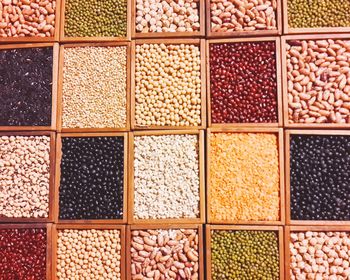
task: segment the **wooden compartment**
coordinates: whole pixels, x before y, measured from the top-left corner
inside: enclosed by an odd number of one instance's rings
[[[53,208],[54,200],[54,193],[55,189],[54,185],[55,175],[55,166],[56,144],[56,136],[54,132],[44,131],[35,131],[31,132],[0,132],[0,137],[3,136],[50,136],[50,168],[49,191],[48,218],[22,218],[8,217],[0,216],[0,226],[2,222],[3,223],[46,223],[54,221],[54,206]]]
[[[59,66],[58,96],[57,115],[57,128],[58,132],[67,132],[71,133],[82,132],[109,132],[130,131],[130,93],[131,87],[130,82],[131,66],[130,68],[131,58],[131,42],[106,42],[104,43],[76,43],[64,44],[60,45]],[[64,73],[64,53],[65,49],[69,48],[88,47],[118,47],[120,46],[126,46],[127,50],[126,75],[126,126],[122,128],[100,128],[96,127],[86,128],[67,128],[63,127],[63,85],[64,81],[63,77]]]
[[[282,127],[283,123],[282,100],[282,83],[280,77],[281,77],[280,44],[280,37],[263,37],[249,38],[243,37],[245,38],[225,39],[212,39],[206,41],[206,62],[207,84],[207,109],[208,127],[216,128],[227,127],[233,127],[231,128],[240,127]],[[278,123],[212,123],[211,100],[211,89],[210,70],[210,44],[233,43],[265,42],[269,42],[270,41],[275,42],[276,48],[275,47],[276,59],[276,72],[277,94],[277,113]]]
[[[55,182],[54,219],[55,223],[64,224],[82,224],[86,225],[95,224],[97,225],[102,224],[126,224],[127,220],[128,206],[127,208],[128,186],[128,133],[124,132],[125,133],[67,133],[63,134],[59,133],[57,135],[57,148],[55,171]],[[69,137],[115,137],[117,136],[124,137],[124,178],[123,195],[123,218],[121,219],[61,219],[59,217],[59,193],[61,173],[62,147],[62,138]]]
[[[204,37],[205,35],[205,1],[201,0],[198,1],[199,5],[199,19],[200,27],[199,31],[187,32],[149,32],[145,33],[137,32],[136,29],[136,0],[131,0],[131,5],[132,9],[131,14],[131,36],[136,39],[143,38],[178,38],[191,37],[189,38],[198,37]]]
[[[61,26],[60,21],[62,20],[61,15],[61,0],[56,0],[55,21],[55,32],[54,36],[50,37],[31,37],[27,36],[23,37],[0,37],[0,48],[2,48],[1,44],[16,43],[38,43],[55,42],[59,42],[60,28]]]
[[[209,128],[207,131],[207,138],[206,147],[207,145],[206,156],[207,159],[206,164],[206,168],[207,198],[207,220],[208,224],[221,224],[254,225],[284,225],[285,221],[285,198],[284,175],[284,151],[283,128],[240,128]],[[279,171],[279,206],[280,204],[279,212],[280,212],[278,221],[259,221],[247,220],[249,221],[218,220],[212,217],[211,212],[211,205],[212,199],[210,177],[211,148],[210,143],[211,139],[211,135],[215,133],[260,133],[273,134],[277,135],[278,140],[278,149]]]
[[[46,278],[47,280],[51,280],[52,268],[52,224],[50,223],[36,223],[34,224],[0,224],[0,230],[3,229],[46,229],[47,238],[46,251]]]
[[[196,229],[198,232],[199,261],[198,259],[199,267],[199,280],[208,279],[204,277],[205,270],[204,255],[205,253],[203,245],[204,241],[203,232],[203,226],[196,224],[180,224],[176,225],[172,224],[161,224],[155,223],[151,225],[127,225],[126,236],[126,272],[127,274],[125,279],[132,280],[131,273],[131,251],[130,253],[131,245],[131,232],[134,230],[155,230],[159,229],[163,230],[178,229]]]
[[[132,41],[131,62],[131,130],[144,130],[159,129],[170,130],[193,129],[204,129],[206,126],[206,95],[205,91],[206,87],[205,62],[206,57],[205,50],[205,39],[145,39],[140,40]],[[163,44],[168,45],[193,44],[199,46],[200,50],[200,60],[201,97],[201,126],[171,126],[167,125],[163,126],[146,126],[148,125],[142,126],[136,124],[135,115],[136,102],[135,93],[135,88],[136,84],[135,80],[136,64],[135,56],[136,50],[136,45],[149,44]]]
[[[201,224],[205,223],[205,162],[204,131],[194,130],[186,130],[164,131],[156,131],[137,131],[130,133],[129,142],[129,161],[130,165],[129,172],[129,179],[130,181],[128,193],[129,193],[128,202],[129,209],[128,212],[128,224],[135,224],[140,226],[158,224],[162,225],[167,224],[191,224],[196,223]],[[134,137],[140,136],[181,135],[187,135],[198,135],[198,145],[199,167],[199,218],[178,218],[156,219],[136,219],[134,216]]]
[[[206,225],[206,270],[207,280],[212,280],[212,273],[211,250],[211,235],[212,231],[220,230],[229,231],[273,231],[278,233],[279,260],[280,278],[281,280],[284,279],[284,251],[283,226],[252,226],[246,225],[242,226],[232,225]]]
[[[64,30],[65,28],[65,9],[66,1],[68,0],[60,0],[61,2],[61,8],[60,29],[60,42],[66,43],[71,42],[107,42],[126,41],[130,41],[131,39],[131,27],[130,23],[131,19],[131,6],[129,1],[127,1],[127,12],[126,21],[127,25],[126,32],[126,36],[124,37],[71,37],[65,36]]]
[[[120,263],[121,275],[121,279],[125,279],[126,251],[125,243],[126,241],[125,232],[126,234],[126,227],[123,225],[114,225],[108,224],[104,225],[96,224],[90,224],[86,225],[82,224],[74,224],[75,222],[71,224],[57,224],[53,225],[52,232],[52,271],[50,279],[54,280],[58,279],[56,275],[57,265],[57,249],[58,231],[67,229],[88,230],[92,229],[99,230],[119,230],[121,239],[121,258]]]
[[[286,34],[304,34],[311,33],[315,34],[322,33],[346,33],[350,32],[350,26],[348,27],[327,27],[307,28],[290,28],[288,24],[288,7],[287,0],[283,1],[282,0],[283,8],[283,33]]]
[[[284,237],[285,257],[284,261],[285,271],[285,276],[283,279],[287,280],[291,280],[290,269],[290,234],[293,232],[305,232],[309,231],[318,232],[350,232],[350,227],[348,226],[341,225],[335,226],[323,225],[325,226],[304,225],[306,226],[286,226],[284,232],[285,236]]]
[[[1,45],[1,37],[0,40],[0,51],[5,50],[17,49],[32,48],[40,48],[51,47],[53,50],[52,78],[52,96],[51,101],[52,99],[51,110],[51,126],[0,126],[0,131],[30,131],[49,130],[56,131],[56,119],[57,97],[58,71],[59,49],[58,43],[37,43],[19,44],[15,44]]]
[[[283,92],[282,90],[283,102],[283,111],[284,127],[289,128],[316,128],[320,129],[327,128],[336,128],[334,129],[343,128],[350,128],[350,123],[320,123],[322,124],[316,123],[289,123],[288,108],[288,91],[287,68],[287,60],[286,43],[291,40],[320,40],[331,39],[338,40],[336,39],[346,40],[350,40],[350,34],[311,34],[307,35],[297,35],[281,36],[281,56],[282,66],[282,84]]]
[[[206,34],[207,38],[225,38],[223,37],[232,38],[242,37],[259,36],[268,36],[281,35],[282,33],[282,2],[286,1],[288,0],[277,0],[276,21],[277,21],[275,30],[264,30],[246,31],[224,32],[212,32],[211,25],[211,12],[210,5],[212,1],[210,0],[206,0]]]
[[[314,136],[321,135],[327,136],[336,135],[341,135],[350,136],[350,130],[285,130],[285,167],[286,205],[286,224],[292,226],[296,225],[308,227],[311,226],[326,226],[324,225],[330,226],[334,225],[341,226],[350,225],[350,221],[324,220],[293,220],[291,217],[291,193],[290,170],[290,139],[291,135],[310,135],[308,136],[316,135]],[[350,226],[349,230],[350,232]]]

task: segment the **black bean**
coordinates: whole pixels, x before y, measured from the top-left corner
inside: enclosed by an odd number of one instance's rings
[[[3,50],[0,51],[0,126],[51,126],[52,91],[52,79],[53,51],[52,47],[46,47],[44,48],[30,48]]]
[[[59,193],[59,215],[60,219],[121,219],[123,216],[123,198],[124,168],[124,137],[62,137],[62,144],[61,177]]]
[[[349,136],[337,135],[291,135],[290,160],[291,208],[291,218],[294,220],[350,220],[350,140]]]

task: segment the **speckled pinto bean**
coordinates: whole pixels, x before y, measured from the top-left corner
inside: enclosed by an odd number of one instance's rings
[[[135,120],[137,126],[199,126],[201,123],[201,86],[200,63],[200,50],[199,46],[188,44],[173,44],[169,45],[161,44],[144,44],[136,46],[135,100]]]
[[[277,28],[277,18],[276,14],[277,6],[277,0],[225,0],[210,0],[210,10],[211,14],[210,18],[211,28],[211,32],[223,32],[246,31],[273,30]]]
[[[211,230],[211,250],[212,280],[234,280],[238,279],[243,280],[258,279],[279,280],[280,278],[278,237],[276,232],[268,231],[258,231],[244,230],[240,231],[222,230]]]
[[[300,0],[287,0],[288,8],[288,24],[290,28],[307,28],[330,27],[350,27],[350,1],[346,0],[336,0],[328,1],[318,0],[314,1]]]
[[[0,3],[0,37],[4,38],[9,37],[53,37],[55,33],[56,17],[55,13],[56,11],[56,0],[2,0]]]
[[[50,158],[50,138],[47,136],[0,136],[0,216],[19,218],[47,218],[49,210]]]
[[[67,128],[125,128],[127,120],[126,113],[127,69],[127,46],[118,46],[116,47],[87,47],[65,48],[64,53],[63,86],[63,105],[62,127]]]
[[[139,219],[189,218],[195,218],[199,217],[199,156],[198,152],[199,148],[198,135],[185,135],[135,136],[134,141],[134,218]]]
[[[136,0],[136,31],[144,33],[161,32],[188,32],[199,31],[200,25],[199,20],[199,0],[157,0]]]
[[[131,233],[131,246],[130,250],[131,256],[131,269],[131,279],[134,280],[152,279],[156,280],[177,279],[188,279],[195,280],[199,279],[199,240],[198,231],[194,229],[170,229],[168,230],[159,229],[155,230],[133,230]]]
[[[288,111],[289,123],[336,123],[341,124],[350,123],[350,41],[346,40],[296,40],[288,41],[286,45],[287,57],[287,71]]]
[[[108,230],[104,229],[100,230],[90,229],[66,229],[58,231],[57,246],[57,257],[56,276],[58,280],[75,279],[118,280],[122,280],[121,273],[121,252],[122,248],[121,243],[121,234],[120,230]]]
[[[273,221],[279,220],[280,201],[279,194],[279,167],[277,135],[268,133],[213,133],[210,137],[210,179],[210,192],[211,202],[209,206],[211,218],[216,220],[229,221],[260,221],[262,220]]]
[[[350,171],[350,136],[338,135],[296,135],[292,134],[290,138],[290,192],[291,218],[297,220],[339,220],[350,221],[350,197],[349,193]]]
[[[306,232],[292,232],[290,235],[290,243],[289,247],[290,251],[290,276],[291,280],[303,280],[309,279],[322,280],[326,279],[333,280],[344,280],[350,278],[350,266],[349,268],[350,254],[349,248],[350,246],[350,237],[348,232],[314,232],[308,231]]]
[[[46,280],[46,266],[47,234],[46,229],[38,228],[23,229],[0,229],[0,280],[27,280],[31,279],[40,280]]]
[[[210,44],[209,56],[210,62],[210,77],[211,107],[212,123],[272,123],[277,122],[278,118],[277,107],[277,85],[276,62],[276,46],[275,42],[267,42],[218,43],[214,43]]]

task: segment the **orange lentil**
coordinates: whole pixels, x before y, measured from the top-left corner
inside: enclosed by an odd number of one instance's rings
[[[210,188],[211,198],[210,213],[212,219],[226,221],[274,221],[279,220],[280,205],[279,190],[279,167],[278,138],[276,134],[272,133],[212,133],[210,140]]]

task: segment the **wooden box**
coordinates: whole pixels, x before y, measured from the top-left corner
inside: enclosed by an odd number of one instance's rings
[[[189,38],[198,37],[204,37],[205,35],[205,1],[201,0],[198,1],[199,5],[199,15],[200,29],[199,31],[187,32],[151,32],[145,33],[137,32],[136,29],[136,0],[131,0],[131,5],[132,9],[131,14],[131,36],[136,39],[143,38],[178,38],[191,37]]]
[[[0,126],[0,131],[20,131],[49,130],[56,131],[56,119],[57,97],[57,90],[58,70],[59,48],[58,43],[29,43],[27,44],[18,44],[0,45],[0,50],[22,49],[27,48],[42,48],[49,47],[53,48],[52,82],[52,95],[51,102],[52,100],[51,109],[51,126]],[[1,109],[1,104],[0,107]]]
[[[47,224],[41,223],[36,223],[34,224],[0,224],[0,230],[3,229],[46,229],[47,240],[46,249],[46,278],[47,280],[51,280],[52,268],[52,224],[48,223]]]
[[[48,218],[26,218],[4,217],[0,217],[0,224],[3,223],[44,223],[53,222],[54,218],[54,206],[53,208],[54,200],[54,189],[55,171],[56,137],[55,132],[43,131],[39,131],[35,132],[0,132],[0,137],[3,136],[50,136],[50,168],[49,191]]]
[[[204,131],[194,130],[176,130],[174,131],[138,131],[130,133],[129,142],[129,161],[130,165],[129,172],[129,181],[130,179],[129,189],[128,194],[129,192],[128,204],[129,208],[128,213],[128,224],[138,224],[142,225],[163,224],[191,224],[196,223],[201,224],[205,223],[205,162]],[[187,134],[194,135],[198,135],[198,145],[199,167],[199,218],[178,218],[156,219],[138,219],[134,218],[134,137],[141,136],[149,136],[172,135],[185,135]]]
[[[330,226],[326,225],[322,226],[312,226],[308,225],[308,226],[304,225],[306,226],[286,226],[285,229],[285,239],[284,237],[285,246],[284,244],[285,250],[285,257],[284,261],[285,269],[285,275],[284,279],[286,280],[290,280],[291,279],[290,270],[290,234],[293,232],[305,232],[309,231],[320,232],[350,232],[350,227],[348,226],[341,225],[335,226]]]
[[[131,6],[129,1],[127,1],[127,14],[126,21],[127,25],[126,32],[126,37],[69,37],[65,36],[64,30],[65,26],[65,11],[66,1],[68,0],[60,0],[61,2],[61,9],[60,30],[60,42],[68,43],[69,42],[107,42],[126,41],[130,41],[131,39],[131,28],[130,24],[131,18]]]
[[[350,34],[311,34],[309,35],[297,35],[281,36],[281,45],[282,67],[282,82],[283,94],[282,92],[283,98],[283,112],[284,126],[287,128],[317,128],[321,129],[326,128],[336,128],[334,129],[342,128],[346,128],[350,127],[350,123],[344,123],[346,124],[338,123],[292,123],[294,124],[289,123],[288,108],[288,90],[287,67],[287,58],[286,45],[288,41],[293,40],[322,40],[331,39],[338,40],[336,39],[346,40],[350,40]]]
[[[127,226],[126,235],[127,235],[126,240],[126,272],[127,274],[125,279],[132,280],[131,273],[131,232],[134,230],[148,230],[152,229],[155,230],[160,229],[164,230],[175,229],[196,229],[198,232],[199,261],[198,259],[199,267],[199,280],[203,280],[206,279],[204,275],[205,271],[204,266],[205,266],[204,261],[204,252],[203,244],[204,240],[203,233],[203,229],[202,225],[194,224],[180,224],[176,225],[172,224],[158,224],[156,223],[151,225],[131,225]]]
[[[285,198],[284,175],[284,151],[283,128],[216,128],[209,128],[207,132],[207,149],[206,153],[207,153],[206,171],[207,177],[206,176],[207,184],[207,220],[208,224],[231,224],[254,225],[284,225],[285,221]],[[249,221],[217,220],[211,216],[211,207],[212,199],[210,177],[211,148],[210,143],[211,139],[211,135],[215,133],[262,133],[273,134],[277,135],[278,141],[279,176],[280,210],[279,221]]]
[[[277,0],[276,21],[277,21],[275,30],[264,30],[246,31],[224,32],[212,32],[211,29],[211,12],[210,5],[212,1],[210,0],[206,0],[206,32],[207,38],[225,38],[223,37],[232,38],[240,37],[261,36],[268,36],[281,35],[282,33],[282,2],[286,1],[288,0]],[[228,2],[232,2],[234,1],[230,1]]]
[[[131,130],[160,129],[174,130],[187,129],[204,129],[206,126],[206,95],[205,91],[206,87],[205,62],[205,39],[144,39],[140,40],[132,41],[131,64]],[[201,62],[200,66],[201,78],[201,126],[168,126],[170,125],[162,126],[141,126],[136,124],[135,115],[136,101],[135,95],[135,91],[136,81],[135,83],[136,63],[135,57],[136,51],[136,45],[149,44],[163,44],[168,45],[191,44],[196,45],[200,47],[200,56]]]
[[[71,223],[80,224],[126,224],[127,220],[128,206],[127,208],[128,187],[127,189],[128,183],[128,133],[124,132],[125,133],[73,133],[57,134],[57,147],[55,171],[55,188],[54,219],[55,223],[64,224],[73,224]],[[123,219],[94,219],[90,220],[84,219],[59,219],[59,193],[61,174],[62,146],[62,138],[69,137],[115,137],[120,136],[124,137],[124,171],[123,202]]]
[[[225,39],[214,39],[206,41],[206,52],[207,56],[206,60],[207,82],[207,109],[208,127],[218,128],[225,127],[281,127],[283,124],[282,115],[282,84],[280,79],[281,75],[280,49],[280,37],[257,37],[255,38],[247,38]],[[211,89],[210,70],[210,44],[233,43],[238,43],[261,42],[269,42],[267,41],[275,42],[276,48],[275,47],[276,59],[276,72],[277,94],[277,108],[278,116],[277,114],[278,122],[276,123],[212,123],[211,100],[211,94],[210,87]]]
[[[321,135],[329,136],[334,135],[345,135],[350,136],[350,130],[286,130],[285,133],[285,174],[286,180],[285,178],[286,190],[286,224],[289,225],[312,226],[317,225],[321,226],[325,225],[329,226],[336,225],[346,225],[350,226],[350,221],[323,220],[293,220],[291,217],[291,191],[290,168],[290,139],[291,135],[310,135],[308,136],[316,135],[314,136]]]
[[[80,224],[54,224],[52,230],[52,274],[50,279],[54,280],[58,279],[56,275],[58,257],[57,256],[57,249],[58,231],[67,229],[88,230],[92,229],[99,230],[119,230],[121,239],[121,258],[120,263],[121,275],[121,279],[125,279],[125,264],[126,266],[125,259],[126,259],[125,254],[126,253],[125,244],[126,241],[125,234],[126,229],[124,225],[110,225],[90,224],[86,225]]]
[[[62,44],[60,45],[59,66],[59,80],[58,85],[57,126],[57,130],[60,132],[70,132],[74,133],[79,132],[107,132],[126,131],[130,131],[130,76],[131,72],[130,68],[131,58],[131,42],[106,42],[104,43],[78,43]],[[127,47],[126,84],[126,126],[122,128],[83,128],[65,128],[62,123],[63,117],[63,85],[64,81],[63,77],[64,73],[64,52],[66,48],[89,47],[117,47],[119,46],[125,46]]]
[[[60,15],[61,15],[61,0],[56,0],[55,21],[55,32],[54,36],[50,37],[31,37],[27,36],[23,37],[0,37],[0,45],[2,44],[15,43],[38,43],[53,42],[57,42],[59,41],[60,29],[61,25],[60,22],[62,19]]]
[[[313,34],[324,33],[330,33],[328,34],[335,33],[346,33],[350,32],[350,26],[348,27],[327,27],[307,28],[290,28],[288,24],[288,3],[287,5],[288,0],[284,0],[286,1],[282,1],[283,7],[283,33],[286,34],[305,34],[309,33]]]
[[[212,273],[211,250],[211,237],[212,231],[220,230],[229,231],[273,231],[278,233],[279,259],[280,279],[284,279],[284,251],[283,230],[283,226],[251,226],[247,225],[243,226],[231,225],[206,225],[206,270],[207,280],[212,280]]]

